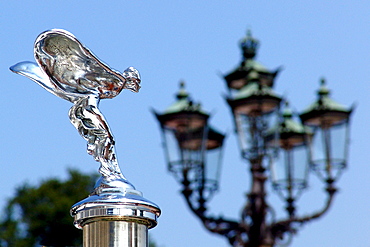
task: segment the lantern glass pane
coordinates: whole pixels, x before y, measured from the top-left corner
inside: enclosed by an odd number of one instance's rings
[[[207,185],[211,191],[216,191],[218,188],[219,174],[220,174],[222,155],[222,147],[211,149],[206,151],[206,159],[204,163],[205,176]]]
[[[236,127],[240,146],[243,158],[250,159],[254,159],[266,154],[266,151],[270,151],[266,147],[266,137],[268,133],[269,126],[274,126],[277,122],[277,117],[276,110],[267,114],[262,115],[258,116],[250,116],[243,114],[235,114]]]
[[[165,150],[166,154],[166,158],[169,165],[168,169],[171,171],[174,168],[171,166],[177,162],[181,162],[181,152],[177,139],[176,140],[174,129],[167,128],[163,128]]]
[[[237,131],[240,145],[243,157],[249,159],[256,158],[261,155],[263,155],[265,150],[264,147],[264,140],[263,131],[265,127],[264,119],[260,116],[256,117],[250,117],[246,115],[242,114],[238,114],[236,117],[237,123]]]
[[[199,169],[202,163],[202,159],[203,151],[201,145],[197,145],[191,144],[193,142],[186,140],[185,145],[181,145],[181,143],[184,143],[184,139],[180,138],[178,133],[174,129],[168,128],[163,129],[165,144],[165,149],[168,165],[168,170],[174,173],[177,178],[181,179],[186,172],[188,176],[193,177],[192,180],[196,180],[195,175],[191,175],[193,174],[195,169]]]
[[[202,154],[201,150],[194,150],[186,149],[182,149],[181,152],[182,157],[181,160],[182,165],[182,169],[190,169],[201,166],[202,162]]]
[[[306,186],[307,177],[308,171],[308,162],[309,164],[307,149],[306,151],[306,146],[302,145],[295,148],[294,149],[294,154],[295,162],[293,170],[293,176],[297,183]]]
[[[283,151],[279,150],[276,156],[272,157],[271,158],[270,172],[272,181],[274,185],[279,183],[279,181],[285,181],[286,179],[286,169],[284,162],[281,158],[279,159],[282,155],[281,152]]]
[[[296,199],[306,187],[307,183],[308,159],[306,150],[305,145],[300,145],[288,150],[280,148],[277,152],[277,156],[273,156],[271,165],[270,169],[272,182],[274,188],[279,194],[283,199],[291,198]]]
[[[332,140],[332,144],[333,142],[332,148],[334,163],[338,162],[341,163],[345,164],[346,163],[347,155],[347,127],[346,123],[341,125],[333,126],[331,129],[331,133],[330,133]]]
[[[310,161],[312,169],[317,173],[319,177],[326,181],[329,179],[333,179],[336,180],[340,175],[342,170],[345,168],[346,164],[348,148],[348,126],[347,122],[338,125],[334,125],[329,128],[316,128],[314,133],[313,140],[311,150],[311,161]]]

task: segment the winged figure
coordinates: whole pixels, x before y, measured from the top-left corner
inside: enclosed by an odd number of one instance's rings
[[[75,127],[83,138],[88,142],[87,147],[87,151],[97,161],[101,164],[99,170],[105,182],[123,180],[128,183],[119,168],[114,149],[114,140],[106,120],[98,107],[100,99],[112,98],[118,95],[124,88],[135,92],[139,92],[141,79],[138,71],[132,67],[127,68],[122,74],[112,69],[101,61],[72,34],[64,30],[58,29],[53,29],[41,33],[37,38],[34,45],[34,55],[36,62],[20,62],[11,67],[10,70],[16,73],[27,77],[34,81],[51,93],[74,104],[69,112],[69,117],[71,122]]]

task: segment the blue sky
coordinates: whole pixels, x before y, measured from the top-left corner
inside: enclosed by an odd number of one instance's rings
[[[19,1],[0,1],[0,28],[2,35],[0,49],[1,99],[1,152],[0,195],[3,199],[0,204],[3,208],[6,199],[12,196],[16,187],[27,181],[33,184],[50,177],[66,178],[67,167],[74,167],[87,172],[97,172],[98,164],[85,152],[86,144],[68,120],[69,103],[47,92],[30,80],[10,72],[8,67],[20,61],[33,61],[33,42],[39,33],[52,28],[62,28],[71,32],[100,58],[115,69],[122,71],[129,66],[137,67],[142,77],[142,90],[137,94],[125,90],[117,98],[101,101],[100,108],[108,121],[116,140],[116,149],[121,168],[126,177],[149,199],[157,203],[163,211],[157,227],[150,234],[160,245],[168,247],[209,246],[228,246],[225,239],[207,232],[187,208],[179,192],[180,187],[166,170],[158,125],[150,110],[153,106],[159,112],[172,103],[180,80],[185,80],[187,89],[195,100],[201,101],[203,108],[212,112],[211,123],[218,129],[229,133],[226,143],[222,171],[220,190],[209,204],[209,212],[238,220],[250,183],[247,165],[241,161],[229,110],[222,96],[226,91],[225,83],[220,76],[233,70],[241,60],[238,42],[250,28],[254,36],[262,42],[256,59],[269,68],[285,67],[276,80],[275,91],[287,97],[295,110],[301,111],[313,101],[322,75],[326,78],[334,99],[348,106],[356,101],[357,107],[353,115],[349,166],[337,184],[340,189],[333,206],[325,216],[303,226],[294,239],[291,246],[334,246],[338,247],[357,246],[361,247],[370,246],[369,176],[370,172],[368,147],[370,136],[368,125],[370,121],[369,77],[370,51],[370,4],[365,1],[272,1],[193,1],[123,1]],[[309,187],[298,202],[297,214],[305,214],[320,209],[324,201],[323,184],[311,173]],[[274,194],[268,200],[276,209],[279,216],[283,217],[283,205]]]

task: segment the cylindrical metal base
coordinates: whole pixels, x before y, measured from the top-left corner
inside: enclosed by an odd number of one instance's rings
[[[83,226],[83,246],[86,247],[148,247],[148,228],[146,225],[140,224],[136,222],[116,221],[110,221],[100,220],[98,221],[90,222]]]
[[[148,229],[155,227],[157,224],[157,219],[160,215],[161,211],[157,205],[142,197],[142,192],[129,188],[107,188],[102,186],[102,194],[93,194],[72,206],[71,210],[71,214],[74,218],[74,223],[76,227],[83,230],[83,247],[148,247]]]

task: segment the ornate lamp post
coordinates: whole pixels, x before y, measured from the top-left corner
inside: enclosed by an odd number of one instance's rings
[[[252,184],[239,220],[232,220],[221,217],[211,217],[207,211],[206,203],[217,189],[217,181],[221,159],[220,152],[222,148],[224,136],[210,128],[208,123],[209,115],[202,111],[199,104],[194,104],[185,90],[183,82],[177,97],[177,101],[161,114],[154,112],[160,124],[169,169],[183,186],[182,193],[190,208],[203,223],[206,229],[226,237],[231,246],[246,246],[251,247],[284,245],[289,243],[298,226],[322,215],[329,209],[336,190],[334,184],[347,162],[349,127],[349,120],[352,110],[337,103],[331,99],[323,81],[319,93],[319,99],[300,115],[301,123],[295,120],[296,116],[291,111],[287,103],[284,109],[280,112],[280,105],[284,100],[273,91],[274,81],[280,69],[270,71],[254,60],[259,42],[248,33],[241,43],[243,59],[240,65],[233,71],[224,77],[229,90],[226,100],[231,109],[242,157],[249,165]],[[323,209],[306,216],[300,216],[296,210],[295,203],[306,187],[309,167],[321,177],[325,183],[328,199],[325,203]],[[270,174],[271,185],[286,203],[286,219],[276,220],[272,211],[272,206],[267,203],[265,184],[269,179],[268,174]],[[208,153],[217,153],[218,160],[208,159]],[[218,174],[211,178],[211,174]]]

